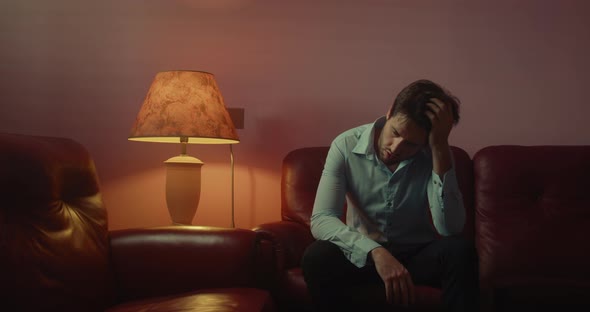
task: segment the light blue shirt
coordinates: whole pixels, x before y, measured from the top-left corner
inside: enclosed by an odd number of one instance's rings
[[[363,267],[366,263],[368,252],[386,242],[397,243],[424,243],[436,239],[437,233],[444,236],[456,234],[462,231],[465,220],[465,214],[462,197],[457,181],[453,164],[452,168],[444,174],[442,179],[433,171],[432,156],[429,148],[425,147],[412,158],[401,162],[395,171],[391,172],[375,153],[373,141],[376,128],[383,128],[386,117],[381,117],[373,123],[360,126],[346,131],[335,138],[331,144],[319,184],[311,218],[311,230],[314,238],[331,241],[341,248],[347,258],[358,267]],[[341,221],[344,210],[346,200],[346,224]]]

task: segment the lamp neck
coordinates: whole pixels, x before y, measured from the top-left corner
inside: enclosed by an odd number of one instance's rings
[[[188,137],[182,137],[180,138],[181,148],[181,155],[183,156],[187,155],[187,149],[188,141]]]

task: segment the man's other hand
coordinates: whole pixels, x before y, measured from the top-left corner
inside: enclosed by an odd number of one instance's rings
[[[414,303],[415,299],[414,291],[414,285],[410,274],[407,270],[388,250],[383,247],[377,247],[370,252],[377,271],[384,283],[386,292],[386,299],[388,303],[402,304],[406,306]]]

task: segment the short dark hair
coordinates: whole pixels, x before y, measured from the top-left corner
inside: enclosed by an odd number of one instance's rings
[[[430,98],[437,98],[451,107],[453,116],[453,124],[456,125],[459,120],[459,99],[437,84],[429,80],[422,79],[413,82],[400,91],[390,109],[389,114],[390,118],[398,114],[402,114],[406,116],[428,131],[431,129],[431,121],[425,113],[428,109],[427,104]]]

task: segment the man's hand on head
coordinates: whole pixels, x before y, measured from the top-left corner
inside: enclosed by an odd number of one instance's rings
[[[453,116],[452,109],[447,104],[436,98],[431,98],[427,104],[428,108],[426,112],[427,117],[430,119],[432,127],[429,136],[429,144],[432,149],[448,149],[448,138],[453,125]]]
[[[433,170],[442,179],[444,178],[444,174],[451,168],[452,164],[448,139],[451,130],[454,122],[452,108],[447,104],[436,98],[431,98],[427,104],[428,108],[426,112],[427,117],[430,119],[432,127],[428,138],[433,157]]]

